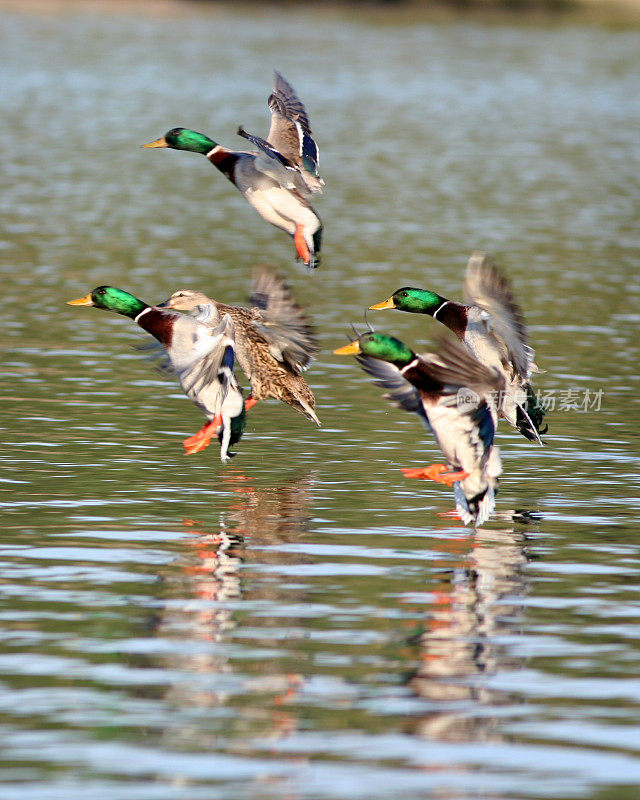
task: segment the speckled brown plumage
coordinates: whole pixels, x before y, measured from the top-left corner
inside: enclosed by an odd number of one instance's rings
[[[271,353],[268,344],[253,323],[261,318],[260,312],[254,309],[228,305],[213,301],[221,315],[228,313],[236,324],[236,354],[239,365],[251,384],[251,396],[258,401],[272,398],[280,400],[293,407],[309,419],[319,424],[317,417],[309,413],[300,401],[302,400],[311,410],[315,410],[315,399],[312,391],[300,373],[288,364],[277,360]]]
[[[229,314],[235,325],[236,359],[251,384],[251,397],[257,401],[272,398],[282,401],[319,425],[319,420],[315,412],[315,399],[312,391],[302,376],[302,372],[318,349],[313,329],[303,309],[297,305],[284,281],[272,270],[262,270],[255,278],[251,297],[252,307],[228,305],[213,300],[201,292],[192,290],[179,290],[166,303],[167,307],[185,311],[198,311],[209,325],[225,314]]]

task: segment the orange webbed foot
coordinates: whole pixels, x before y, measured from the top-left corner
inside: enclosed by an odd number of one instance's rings
[[[206,423],[197,433],[183,441],[183,445],[187,454],[192,454],[200,451],[206,448],[209,444],[211,439],[216,432],[218,428],[222,423],[222,416],[218,416]]]
[[[307,266],[310,264],[311,258],[311,253],[304,237],[302,225],[297,225],[294,237],[294,241],[296,248],[297,255],[302,259],[303,263]]]
[[[255,399],[251,397],[249,397],[245,402],[245,411],[247,411],[257,404],[258,400]]]
[[[465,479],[470,474],[464,471],[454,472],[448,472],[445,464],[435,464],[427,467],[419,468],[406,468],[401,470],[406,477],[417,479],[430,480],[450,486],[455,482]]]
[[[469,477],[469,473],[463,470],[456,472],[449,472],[445,473],[440,476],[440,481],[451,487],[455,483],[463,480]]]
[[[403,468],[402,471],[405,477],[414,479],[431,480],[438,482],[441,480],[440,476],[448,470],[445,464],[435,464],[427,467],[413,468]]]

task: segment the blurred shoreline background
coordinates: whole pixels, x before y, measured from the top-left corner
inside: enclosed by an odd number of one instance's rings
[[[531,21],[586,22],[608,25],[640,25],[640,0],[380,0],[376,2],[356,0],[310,0],[304,6],[319,9],[340,9],[374,16],[378,13],[397,16],[398,22],[406,22],[414,18],[421,21],[447,21],[458,18],[501,22],[512,21],[527,22]],[[288,6],[300,8],[298,3],[274,0],[227,3],[216,0],[0,0],[0,10],[20,11],[30,13],[58,13],[97,12],[106,13],[135,12],[151,16],[178,15],[187,14],[194,10],[201,14],[204,9],[234,9],[254,7],[263,10],[270,8],[282,10]]]

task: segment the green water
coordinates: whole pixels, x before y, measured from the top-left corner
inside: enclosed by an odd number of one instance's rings
[[[0,797],[45,800],[346,799],[445,798],[632,800],[640,783],[638,381],[640,33],[575,27],[522,29],[471,24],[387,26],[362,14],[204,10],[195,5],[179,17],[6,15],[0,25],[1,146],[0,247],[3,304],[2,483],[0,698]],[[389,407],[352,360],[331,355],[369,306],[402,285],[418,285],[458,299],[466,260],[472,249],[490,250],[515,282],[543,374],[536,383],[556,401],[545,449],[502,427],[499,438],[504,465],[497,516],[477,534],[442,514],[453,506],[447,487],[406,481],[399,468],[438,461],[437,448],[417,421]],[[284,405],[271,402],[253,408],[237,458],[223,468],[215,447],[186,458],[180,442],[203,423],[197,409],[132,348],[142,337],[129,319],[63,304],[106,282],[156,303],[178,288],[199,288],[225,302],[243,302],[256,264],[281,268],[317,323],[323,352],[307,373],[324,427],[318,429]],[[236,127],[267,133],[266,99],[274,66],[292,82],[306,103],[320,148],[325,192],[315,204],[326,225],[322,268],[310,275],[294,262],[291,240],[262,222],[217,172],[195,154],[138,149],[176,124],[204,131],[227,146],[238,146]],[[418,347],[426,347],[439,327],[427,317],[372,311],[370,321]],[[601,410],[584,413],[563,407],[586,391],[602,393]]]

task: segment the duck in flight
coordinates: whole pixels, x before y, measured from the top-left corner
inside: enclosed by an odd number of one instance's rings
[[[539,403],[531,382],[533,373],[540,371],[534,362],[534,351],[529,347],[527,331],[521,311],[508,281],[496,265],[484,253],[474,252],[469,259],[464,284],[465,303],[456,302],[427,289],[404,287],[395,291],[389,299],[371,306],[370,310],[395,309],[411,313],[428,314],[455,333],[471,354],[482,364],[500,372],[505,382],[505,387],[491,404],[497,417],[498,413],[528,439],[542,444],[541,437],[548,429],[541,426],[545,410]]]
[[[293,88],[279,73],[275,71],[273,90],[268,100],[271,117],[270,128],[266,139],[246,132],[241,126],[237,133],[258,148],[253,151],[237,151],[225,147],[203,134],[184,128],[173,128],[162,137],[141,146],[145,148],[167,148],[190,151],[202,154],[233,183],[263,219],[293,237],[297,255],[310,270],[319,266],[323,226],[309,199],[314,193],[321,192],[324,184],[318,173],[319,156],[306,110]]]

